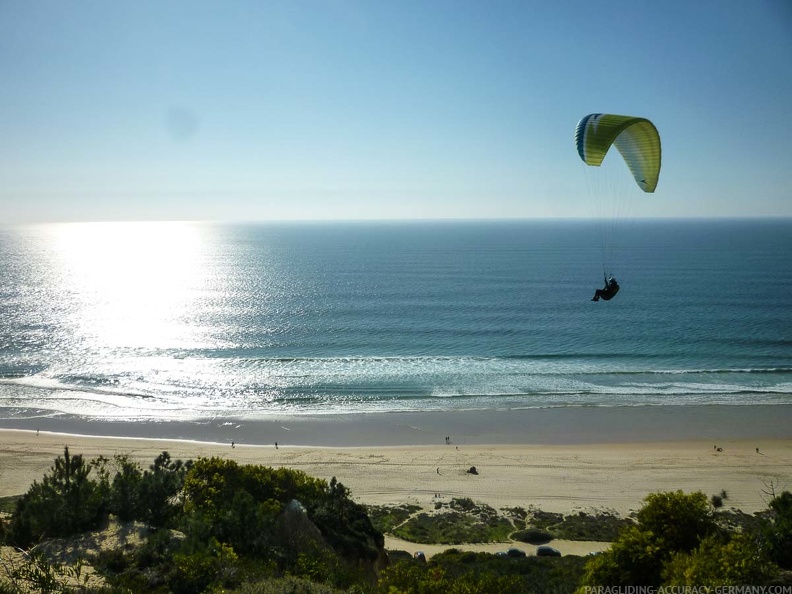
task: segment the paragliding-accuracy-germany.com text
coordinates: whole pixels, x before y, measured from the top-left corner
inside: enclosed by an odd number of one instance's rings
[[[650,586],[586,586],[582,588],[583,594],[792,594],[792,586],[788,585],[756,586],[741,585],[739,586]]]

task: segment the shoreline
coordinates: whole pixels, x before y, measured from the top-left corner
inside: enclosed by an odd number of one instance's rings
[[[567,514],[582,510],[613,510],[624,516],[639,509],[647,494],[663,491],[702,491],[707,497],[727,491],[726,505],[750,514],[767,508],[770,489],[777,493],[792,489],[792,439],[721,440],[716,448],[709,440],[557,445],[516,444],[508,445],[433,445],[336,447],[231,445],[193,441],[95,437],[19,430],[0,430],[0,497],[25,493],[34,480],[41,480],[67,445],[72,455],[80,454],[89,461],[101,456],[126,455],[146,470],[161,452],[168,451],[173,459],[193,459],[214,456],[244,464],[291,468],[325,480],[335,477],[349,489],[353,499],[363,504],[395,506],[409,503],[430,511],[436,502],[465,497],[498,509],[510,507],[535,508]],[[477,475],[466,472],[475,465]]]
[[[437,500],[465,497],[495,508],[535,506],[543,510],[568,514],[576,510],[613,510],[625,516],[639,508],[647,494],[662,491],[702,491],[707,497],[727,491],[725,506],[751,513],[767,508],[768,491],[792,490],[792,405],[708,406],[527,409],[513,411],[360,414],[319,417],[286,417],[257,421],[216,420],[203,423],[115,423],[50,418],[21,421],[0,420],[0,496],[20,495],[47,472],[66,447],[88,460],[125,454],[146,470],[160,453],[167,450],[174,460],[216,456],[246,464],[292,468],[326,480],[336,477],[359,503],[393,506],[412,503],[430,511]],[[466,472],[475,465],[478,476]]]
[[[792,404],[786,405],[688,405],[620,407],[567,407],[532,409],[431,412],[400,412],[279,416],[257,419],[214,418],[197,421],[120,421],[94,420],[62,416],[27,419],[0,419],[0,429],[14,429],[99,437],[159,439],[245,445],[292,445],[316,447],[358,447],[444,445],[448,435],[453,445],[570,445],[701,440],[723,441],[729,439],[759,440],[792,438]]]

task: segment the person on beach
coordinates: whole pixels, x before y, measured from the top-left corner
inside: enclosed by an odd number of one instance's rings
[[[618,292],[620,288],[616,280],[613,276],[608,277],[606,274],[605,278],[605,285],[603,289],[597,289],[591,301],[598,301],[602,299],[607,301],[613,298]]]

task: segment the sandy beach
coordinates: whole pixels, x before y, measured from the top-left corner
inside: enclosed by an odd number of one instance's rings
[[[41,419],[36,423],[45,429],[0,429],[0,496],[19,495],[48,471],[65,446],[88,459],[126,454],[147,468],[163,450],[182,460],[216,456],[244,463],[297,469],[328,480],[334,476],[349,489],[355,501],[378,505],[416,504],[430,511],[436,502],[465,497],[495,507],[533,507],[566,514],[577,511],[610,510],[626,515],[640,508],[642,500],[649,493],[668,490],[701,491],[709,496],[727,492],[725,505],[750,513],[765,509],[769,490],[792,489],[792,437],[789,433],[791,407],[675,407],[601,411],[580,409],[444,414],[419,414],[279,419],[261,423],[151,424],[67,422]],[[565,554],[581,554],[606,548],[608,543],[553,542]],[[428,556],[449,547],[418,545],[389,538],[385,546],[411,551],[423,550]],[[508,544],[471,544],[462,548],[495,552]],[[177,435],[179,439],[113,436],[113,433]],[[197,433],[212,437],[213,441],[183,439]],[[50,430],[59,425],[68,432]],[[475,465],[478,475],[467,472]]]
[[[327,480],[335,475],[359,501],[369,504],[415,503],[429,508],[436,498],[468,497],[495,507],[534,505],[548,511],[566,512],[588,507],[613,509],[624,515],[638,508],[646,494],[662,490],[702,491],[708,495],[727,491],[727,505],[751,512],[765,508],[765,482],[779,489],[792,489],[792,406],[657,407],[585,408],[366,415],[279,418],[257,421],[210,420],[202,423],[98,422],[52,418],[0,423],[0,495],[21,494],[47,471],[65,446],[89,459],[126,453],[147,468],[162,450],[179,459],[218,456],[248,463],[294,468]],[[474,465],[479,475],[465,472]]]
[[[643,498],[651,492],[680,489],[715,494],[725,490],[729,496],[726,504],[750,513],[765,508],[766,486],[772,483],[776,489],[792,489],[792,439],[728,440],[717,443],[699,440],[660,442],[554,445],[519,444],[505,445],[447,445],[343,447],[317,447],[284,445],[252,446],[178,440],[100,437],[18,430],[0,430],[0,496],[24,493],[33,480],[40,479],[65,446],[89,459],[126,453],[147,468],[158,454],[167,450],[173,458],[187,459],[214,455],[244,463],[290,467],[327,480],[334,476],[350,489],[355,500],[369,504],[414,503],[429,508],[437,498],[467,497],[496,507],[521,506],[566,513],[583,508],[612,509],[624,515],[639,508]],[[478,476],[465,472],[475,465]]]

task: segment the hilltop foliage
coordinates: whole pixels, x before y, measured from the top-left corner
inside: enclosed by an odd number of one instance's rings
[[[351,500],[347,489],[333,478],[329,483],[294,470],[245,465],[219,458],[201,459],[184,463],[163,452],[146,471],[124,456],[111,461],[101,458],[90,463],[66,449],[46,475],[17,500],[6,538],[13,545],[27,549],[45,538],[64,537],[101,527],[111,514],[125,521],[140,521],[153,528],[144,545],[133,551],[113,551],[100,554],[95,561],[111,585],[135,591],[168,592],[202,592],[209,588],[238,586],[245,582],[290,574],[343,587],[374,582],[376,565],[385,559],[383,534],[373,528],[364,508]],[[43,572],[57,573],[54,567]]]
[[[20,497],[5,500],[15,506],[10,520],[0,522],[0,536],[9,544],[32,551],[27,558],[18,553],[14,561],[3,558],[6,578],[0,577],[0,594],[28,592],[137,592],[187,594],[221,591],[242,594],[302,593],[307,594],[354,594],[572,592],[588,586],[651,585],[684,586],[761,585],[789,581],[792,567],[792,494],[785,492],[770,501],[768,512],[749,519],[714,507],[702,493],[671,492],[650,494],[633,522],[605,513],[605,525],[595,525],[601,516],[579,513],[568,516],[515,508],[502,515],[490,507],[464,498],[439,503],[433,514],[422,513],[417,507],[371,508],[379,527],[432,539],[501,540],[517,526],[527,540],[544,540],[562,533],[617,534],[609,551],[591,557],[521,558],[449,550],[424,561],[397,554],[389,567],[382,532],[373,526],[366,508],[352,501],[348,489],[334,478],[328,482],[295,470],[243,464],[215,457],[183,462],[163,453],[145,470],[125,456],[88,462],[65,449],[45,476]],[[83,560],[76,556],[60,565],[45,553],[57,539],[104,527],[112,516],[136,529],[143,540],[133,546],[94,551]]]
[[[700,492],[688,494],[679,491],[650,494],[645,500],[645,505],[637,514],[637,524],[622,531],[609,550],[593,558],[587,563],[581,586],[718,586],[766,584],[778,574],[778,566],[773,562],[772,549],[764,545],[760,534],[751,532],[737,533],[724,530],[716,520],[716,513],[705,495]],[[780,514],[764,528],[768,533],[779,534],[787,516]]]

